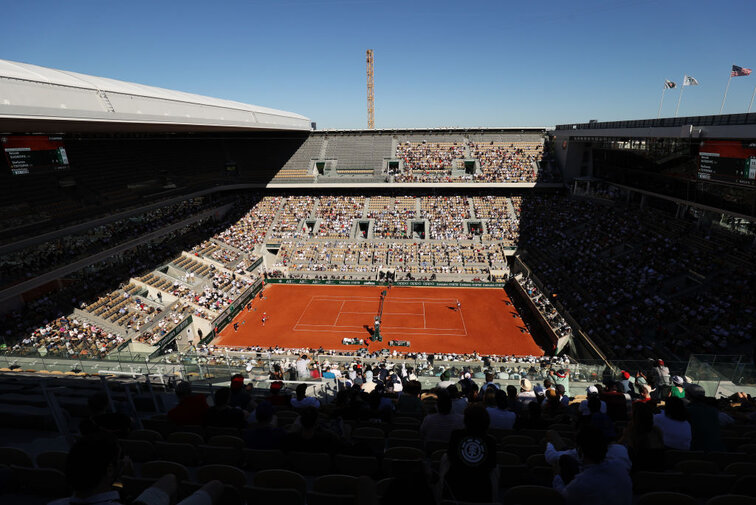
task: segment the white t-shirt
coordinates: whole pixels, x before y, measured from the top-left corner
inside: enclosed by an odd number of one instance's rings
[[[690,446],[692,437],[691,427],[689,421],[677,421],[667,417],[664,413],[654,414],[654,425],[660,428],[662,432],[664,445],[670,448],[681,450],[690,450]]]

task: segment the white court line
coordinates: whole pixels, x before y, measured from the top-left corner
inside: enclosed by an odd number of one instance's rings
[[[385,303],[417,303],[421,302],[434,303],[450,303],[448,304],[456,303],[456,301],[452,299],[444,300],[446,299],[424,298],[387,298]],[[347,300],[352,301],[370,301],[379,302],[379,297],[346,297]],[[313,299],[325,301],[332,300],[344,300],[345,296],[314,296]]]
[[[462,313],[461,308],[459,310],[459,314],[462,321],[463,327],[465,334],[466,337],[468,334]]]
[[[314,298],[311,298],[304,310],[302,312],[299,319],[298,320],[296,324],[295,322],[295,326],[299,324],[301,320],[304,316],[307,310],[311,304]]]
[[[422,314],[418,313],[412,313],[388,312],[384,311],[384,315],[410,315],[419,316]],[[345,312],[341,312],[341,314],[375,314],[375,312],[374,311],[370,312],[359,312],[343,311]]]
[[[342,303],[333,324],[332,325],[333,327],[337,327],[337,324],[336,324],[342,313],[341,311],[346,301],[342,301]]]
[[[386,329],[392,330],[395,329],[400,330],[408,335],[429,336],[433,336],[437,335],[444,336],[466,336],[466,334],[455,332],[445,332],[439,331],[427,332],[427,329],[423,328],[386,327]],[[354,333],[365,334],[365,329],[361,326],[359,327],[336,327],[338,328],[329,327],[329,329],[306,329],[293,328],[292,331],[299,332],[321,332],[332,333],[336,332],[341,333]],[[424,333],[415,332],[417,330],[426,332]],[[353,330],[349,328],[356,328]]]
[[[425,301],[422,305],[423,307],[423,314],[424,328],[427,328],[426,313]]]

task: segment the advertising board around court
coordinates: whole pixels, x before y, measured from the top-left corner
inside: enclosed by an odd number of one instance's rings
[[[351,280],[347,279],[331,280],[309,279],[298,279],[270,278],[265,281],[270,284],[316,285],[357,286],[383,286],[388,285],[384,282],[380,282],[372,280]],[[397,281],[391,284],[396,287],[439,287],[462,288],[503,288],[506,283],[474,282],[454,282],[432,281]]]

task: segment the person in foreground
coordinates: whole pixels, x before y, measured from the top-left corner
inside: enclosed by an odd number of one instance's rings
[[[566,505],[631,505],[633,500],[632,480],[625,466],[606,458],[608,447],[607,439],[599,428],[590,425],[582,428],[576,438],[578,461],[566,455],[559,459],[560,473],[554,477],[553,487],[565,497]]]
[[[66,479],[73,491],[73,496],[53,501],[48,505],[121,505],[122,502],[118,491],[113,488],[113,484],[119,477],[127,462],[123,457],[115,438],[108,433],[98,432],[80,439],[70,450],[66,464]],[[177,491],[177,481],[175,475],[169,474],[162,477],[130,503],[141,505],[169,505],[175,502]],[[220,481],[210,481],[198,491],[181,501],[178,505],[212,505],[219,502],[224,488]]]

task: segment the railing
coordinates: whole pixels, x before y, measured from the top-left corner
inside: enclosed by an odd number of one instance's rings
[[[346,279],[332,280],[310,279],[270,278],[265,281],[270,284],[294,284],[317,285],[342,285],[349,286],[353,285],[384,286],[388,285],[385,281],[367,280],[356,280]],[[472,287],[487,288],[503,288],[505,283],[475,281],[471,282],[420,281],[396,281],[391,283],[392,286],[405,287],[411,286],[420,287],[457,287],[468,288]]]
[[[756,124],[756,113],[741,114],[698,116],[636,120],[615,121],[557,125],[556,130],[604,129],[635,128],[674,127],[680,127],[685,125],[702,126],[752,125],[750,124]]]

